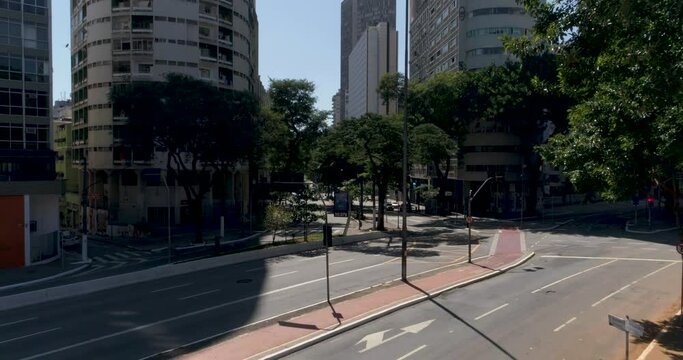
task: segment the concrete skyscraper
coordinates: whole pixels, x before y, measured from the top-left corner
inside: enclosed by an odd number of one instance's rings
[[[341,4],[341,25],[340,90],[334,97],[333,102],[339,109],[339,114],[340,118],[335,117],[335,122],[345,117],[346,111],[346,105],[349,87],[349,57],[356,43],[365,32],[368,27],[375,26],[380,23],[387,23],[389,31],[394,31],[396,28],[396,0],[343,0]]]
[[[503,65],[511,56],[505,52],[499,37],[503,35],[522,36],[530,34],[535,21],[516,0],[411,0],[410,41],[410,81],[423,81],[437,73],[446,71],[475,70],[491,65]],[[533,191],[524,185],[524,157],[520,152],[521,138],[510,131],[509,125],[493,121],[477,120],[469,124],[469,133],[463,144],[463,155],[456,171],[451,172],[454,183],[452,201],[463,210],[468,189],[474,189],[492,174],[504,176],[505,186],[498,183],[490,193],[482,194],[479,204],[491,213],[518,213],[524,205],[523,198]],[[423,171],[418,177],[428,178],[429,174]]]
[[[142,176],[146,169],[163,168],[160,156],[150,159],[138,157],[120,137],[127,119],[113,107],[108,97],[112,86],[140,80],[161,81],[166,73],[179,73],[203,80],[221,89],[243,90],[258,93],[262,92],[258,69],[258,23],[254,0],[122,0],[100,1],[72,0],[71,4],[72,26],[71,50],[72,54],[73,158],[76,163],[87,158],[89,192],[88,221],[91,233],[109,231],[108,223],[124,226],[144,221],[159,225],[166,222],[167,196],[162,184],[150,183]],[[228,204],[238,212],[242,210],[247,187],[246,171],[237,171],[229,181]],[[171,223],[187,222],[188,213],[183,191],[175,189],[171,206]],[[205,200],[205,214],[212,214],[213,196]]]
[[[397,104],[395,100],[385,104],[377,91],[381,78],[384,74],[397,72],[397,63],[398,35],[396,31],[389,28],[388,23],[380,23],[375,26],[368,27],[355,46],[349,57],[349,87],[346,105],[347,107],[346,114],[348,118],[361,116],[367,113],[384,114],[392,113],[397,111]]]
[[[49,260],[58,254],[59,196],[62,190],[61,181],[56,181],[55,164],[55,153],[50,149],[51,69],[50,25],[51,5],[50,0],[22,1],[13,0],[0,2],[0,59],[0,234],[0,268],[24,266]]]

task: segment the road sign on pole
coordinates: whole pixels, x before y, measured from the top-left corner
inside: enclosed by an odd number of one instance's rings
[[[632,334],[634,336],[639,337],[643,336],[644,332],[644,328],[640,323],[630,320],[628,316],[624,319],[618,317],[610,314],[608,314],[608,321],[610,325],[620,330],[625,332],[626,336],[626,360],[628,360],[629,356],[629,334]]]

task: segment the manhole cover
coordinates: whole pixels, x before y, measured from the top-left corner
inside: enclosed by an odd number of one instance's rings
[[[250,279],[239,279],[241,280],[237,280],[236,282],[241,284],[248,283],[252,282],[254,280]]]

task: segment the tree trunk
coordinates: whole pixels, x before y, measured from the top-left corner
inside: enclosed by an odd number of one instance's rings
[[[388,182],[381,180],[377,182],[378,192],[378,215],[377,230],[381,231],[385,231],[386,229],[384,224],[385,204]]]

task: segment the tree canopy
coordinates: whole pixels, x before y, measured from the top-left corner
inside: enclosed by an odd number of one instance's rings
[[[181,74],[169,74],[164,82],[135,82],[114,88],[110,95],[115,108],[120,109],[129,119],[122,135],[124,142],[151,155],[155,151],[165,156],[168,173],[183,187],[192,211],[196,229],[197,240],[201,240],[202,210],[201,203],[213,184],[214,179],[221,178],[209,176],[209,172],[224,173],[240,162],[248,160],[255,151],[257,135],[254,124],[258,109],[258,102],[251,94],[233,91],[222,91],[205,82]]]
[[[524,4],[537,21],[535,30],[538,36],[535,46],[556,53],[559,59],[559,86],[576,104],[569,110],[569,130],[550,139],[549,144],[541,148],[541,153],[546,160],[562,167],[576,185],[584,189],[594,189],[602,192],[605,197],[612,199],[624,198],[640,192],[647,192],[653,183],[665,184],[674,171],[683,167],[683,30],[683,2],[676,0],[623,0],[561,1],[549,3],[539,0],[525,0]]]
[[[312,82],[305,80],[284,79],[282,80],[272,80],[268,91],[270,106],[265,112],[264,150],[268,169],[272,171],[294,172],[303,173],[307,170],[314,144],[317,138],[324,132],[326,125],[327,112],[315,110],[315,103],[316,99],[314,96],[315,86]]]

